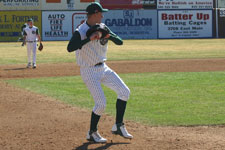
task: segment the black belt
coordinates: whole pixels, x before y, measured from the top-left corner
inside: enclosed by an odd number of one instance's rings
[[[103,62],[102,62],[95,64],[95,66],[99,66],[103,64]]]

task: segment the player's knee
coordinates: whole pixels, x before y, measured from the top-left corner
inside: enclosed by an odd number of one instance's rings
[[[100,105],[95,105],[94,109],[94,113],[96,113],[98,115],[102,115],[105,110],[106,105],[104,104],[98,104]]]
[[[130,93],[130,89],[127,87],[122,90],[121,91],[119,95],[118,93],[118,99],[120,99],[126,101],[129,99]]]

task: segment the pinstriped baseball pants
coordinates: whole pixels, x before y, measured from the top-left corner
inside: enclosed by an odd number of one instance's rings
[[[26,43],[27,47],[27,51],[28,63],[32,63],[30,62],[36,63],[36,55],[37,43],[36,42],[32,42],[30,43],[28,42]],[[31,52],[33,56],[33,61],[31,61]]]
[[[130,91],[129,89],[119,76],[104,63],[103,65],[90,67],[81,67],[80,69],[81,75],[83,80],[90,92],[95,102],[95,107],[94,105],[93,111],[95,114],[100,115],[104,112],[106,105],[106,100],[101,84],[103,84],[117,93],[118,100],[119,99],[126,101],[129,99]]]

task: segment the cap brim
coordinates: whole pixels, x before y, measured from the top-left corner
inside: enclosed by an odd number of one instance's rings
[[[108,9],[102,9],[102,12],[108,12]]]

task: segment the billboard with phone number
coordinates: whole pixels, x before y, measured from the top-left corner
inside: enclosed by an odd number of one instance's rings
[[[158,11],[158,18],[159,24],[158,28],[159,32],[159,38],[207,38],[212,37],[212,10],[162,10]]]
[[[160,9],[213,9],[213,0],[187,0],[189,1],[185,0],[158,0],[157,3],[157,8]]]

